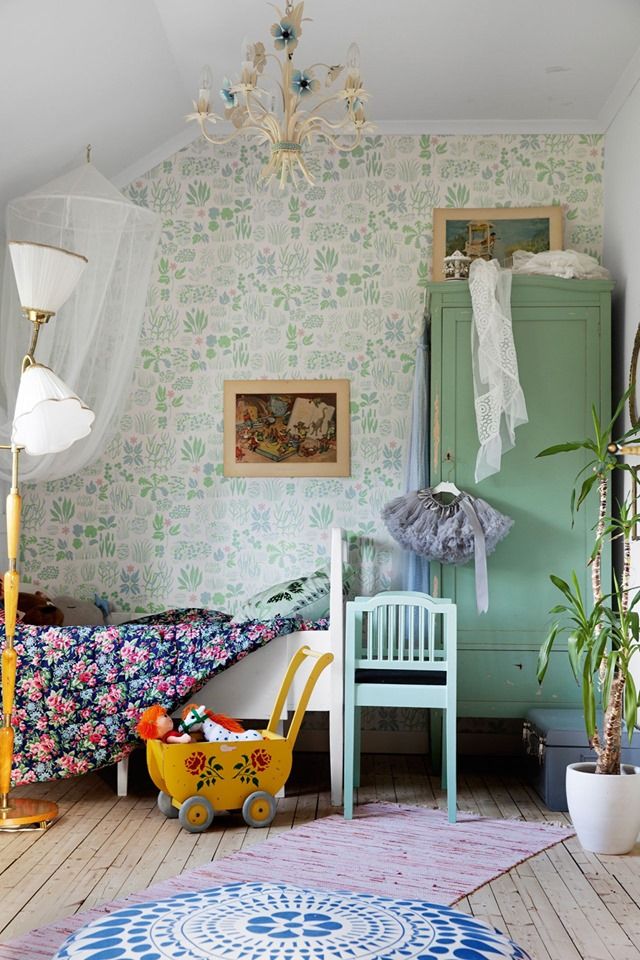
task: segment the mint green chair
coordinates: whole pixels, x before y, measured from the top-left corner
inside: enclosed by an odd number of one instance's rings
[[[345,716],[344,729],[344,818],[352,819],[354,788],[359,785],[360,757],[360,714],[362,706],[436,708],[444,711],[443,734],[443,782],[446,786],[449,823],[456,821],[456,677],[457,645],[456,606],[452,601],[434,598],[421,592],[382,592],[370,598],[360,597],[346,604],[344,691]]]

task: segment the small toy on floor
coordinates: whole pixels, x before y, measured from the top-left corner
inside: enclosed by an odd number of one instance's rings
[[[188,732],[181,732],[174,729],[173,721],[165,708],[159,705],[154,705],[143,712],[136,726],[136,730],[139,736],[145,740],[157,739],[165,743],[188,743],[193,741]]]
[[[238,721],[223,714],[216,714],[201,705],[189,704],[184,708],[179,729],[186,731],[202,731],[205,740],[209,742],[249,740],[263,740],[262,734],[254,729],[244,729]]]

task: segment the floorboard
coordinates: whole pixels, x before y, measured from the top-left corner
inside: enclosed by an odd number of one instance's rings
[[[134,778],[129,797],[117,798],[111,781],[96,773],[52,784],[38,784],[15,792],[54,799],[60,804],[61,818],[45,833],[0,834],[0,941],[8,940],[43,924],[121,896],[254,845],[297,826],[336,812],[330,801],[328,764],[322,756],[297,754],[285,797],[279,799],[276,817],[268,830],[249,830],[237,815],[216,815],[212,828],[201,834],[190,834],[180,829],[178,821],[165,819],[156,808],[156,794],[143,769]],[[524,862],[463,899],[455,906],[502,929],[528,950],[534,960],[640,960],[640,845],[626,857],[606,857],[584,852],[574,837]],[[460,763],[458,783],[458,808],[494,818],[568,822],[566,815],[548,810],[529,784],[511,770]],[[421,756],[364,756],[358,801],[388,801],[446,809],[446,797],[438,776],[427,770]]]

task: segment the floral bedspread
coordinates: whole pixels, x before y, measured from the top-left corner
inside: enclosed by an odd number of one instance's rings
[[[18,625],[16,635],[18,665],[13,722],[15,729],[13,782],[17,784],[68,777],[119,761],[136,744],[135,725],[143,709],[158,702],[171,711],[196,691],[212,676],[277,636],[310,626],[295,618],[274,617],[270,620],[231,624],[229,614],[201,609],[173,610],[117,627],[41,627]],[[0,641],[4,642],[4,628],[0,626]],[[316,629],[326,625],[326,621],[313,625]]]

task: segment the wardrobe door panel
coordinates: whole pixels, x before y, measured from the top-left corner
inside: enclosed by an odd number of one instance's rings
[[[518,278],[514,278],[513,327],[521,383],[530,420],[516,429],[514,448],[503,452],[500,472],[476,484],[474,478],[478,441],[474,409],[471,349],[471,307],[467,289],[442,290],[432,298],[433,389],[432,400],[432,483],[446,478],[512,518],[513,527],[488,558],[489,610],[484,615],[476,612],[474,562],[462,566],[432,565],[432,590],[457,602],[461,712],[470,715],[522,715],[528,706],[543,702],[569,706],[579,704],[579,692],[564,656],[555,661],[553,677],[539,690],[535,676],[536,655],[553,618],[548,612],[559,597],[549,578],[551,571],[567,579],[575,568],[585,595],[590,597],[590,575],[585,563],[591,549],[596,512],[595,500],[579,512],[571,526],[570,497],[577,473],[588,460],[580,452],[539,459],[535,455],[550,445],[592,434],[591,406],[607,407],[608,381],[608,311],[603,321],[600,291],[588,296],[590,281],[577,282],[527,278],[526,291],[518,290]],[[577,283],[581,297],[572,296]]]

